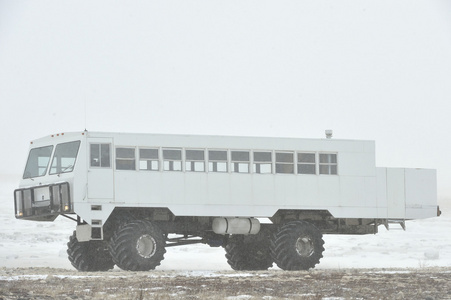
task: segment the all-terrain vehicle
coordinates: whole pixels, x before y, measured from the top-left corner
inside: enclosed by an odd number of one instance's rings
[[[68,243],[68,257],[74,268],[83,271],[105,271],[117,266],[124,270],[143,271],[154,269],[163,260],[166,247],[203,243],[215,247],[224,246],[228,263],[234,270],[266,270],[274,264],[284,270],[306,270],[318,264],[324,252],[323,234],[375,234],[379,225],[395,224],[405,227],[405,220],[437,216],[436,170],[425,169],[381,168],[375,166],[375,142],[352,140],[247,137],[83,132],[56,134],[32,141],[20,186],[14,193],[16,218],[40,221],[53,221],[60,215],[73,220],[78,224]]]

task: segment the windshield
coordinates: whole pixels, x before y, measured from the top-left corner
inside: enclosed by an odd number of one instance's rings
[[[46,146],[43,147],[31,149],[28,158],[23,177],[23,179],[36,177],[40,176],[44,176],[46,173],[52,152],[54,146]]]
[[[80,144],[80,141],[71,142],[59,144],[56,147],[55,153],[51,165],[50,174],[57,174],[71,172],[73,171]]]

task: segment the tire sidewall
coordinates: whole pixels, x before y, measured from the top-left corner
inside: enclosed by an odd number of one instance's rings
[[[293,258],[296,258],[294,266],[299,266],[303,269],[312,267],[317,263],[322,256],[322,239],[318,235],[318,230],[312,225],[307,223],[297,226],[293,226],[293,231],[290,235],[290,240],[288,244],[289,250],[288,250]],[[299,238],[308,238],[312,243],[313,248],[313,252],[308,256],[304,256],[299,253],[297,249],[297,243]],[[308,226],[304,225],[308,224]]]
[[[229,241],[225,248],[226,252],[226,256],[228,264],[235,270],[266,270],[271,267],[273,262],[269,252],[269,242],[265,240],[261,241],[247,242],[247,244],[242,237],[234,237],[232,236]]]
[[[293,221],[282,225],[274,232],[271,243],[271,254],[274,260],[279,267],[284,270],[307,270],[314,267],[322,257],[324,241],[323,241],[321,232],[312,224],[304,221]],[[307,237],[311,242],[314,251],[308,256],[301,255],[296,248],[298,240],[299,238]]]
[[[138,231],[131,236],[130,244],[128,244],[129,249],[135,260],[138,261],[141,266],[146,266],[151,267],[160,256],[162,257],[164,253],[162,251],[164,243],[163,237],[156,233],[160,230],[155,229],[155,226],[151,225],[152,230],[151,232],[145,231]],[[155,248],[152,255],[144,257],[138,253],[137,246],[138,240],[144,236],[151,236],[155,244],[154,245]],[[150,226],[145,226],[148,227]]]
[[[145,271],[153,269],[164,259],[165,247],[165,241],[162,231],[154,224],[149,221],[141,220],[134,220],[124,224],[114,233],[110,243],[110,251],[115,262],[121,269],[133,271]],[[148,257],[144,257],[138,252],[137,247],[138,240],[144,236],[151,236],[154,242],[155,241],[153,254]]]

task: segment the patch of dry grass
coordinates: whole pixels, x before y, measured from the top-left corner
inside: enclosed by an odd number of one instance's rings
[[[288,272],[278,271],[256,272],[223,272],[210,276],[192,275],[184,273],[158,271],[150,272],[119,272],[83,273],[65,270],[35,269],[0,269],[0,300],[21,299],[27,300],[36,299],[89,299],[93,300],[108,299],[131,299],[135,300],[154,299],[226,299],[235,300],[258,299],[293,299],[314,300],[328,298],[353,299],[357,298],[370,299],[427,299],[451,299],[451,283],[448,279],[451,269],[419,269],[408,272],[392,272],[356,270],[323,270],[308,272]],[[37,277],[25,277],[31,273],[40,275]]]

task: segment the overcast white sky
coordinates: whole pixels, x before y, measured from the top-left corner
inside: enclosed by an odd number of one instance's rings
[[[324,129],[334,129],[334,138],[376,140],[377,166],[437,168],[440,198],[451,198],[451,6],[448,0],[429,0],[265,1],[174,0],[170,1],[26,1],[0,0],[0,94],[1,156],[0,173],[20,174],[24,165],[30,140],[58,132],[89,130],[102,131],[277,136],[324,138]]]

